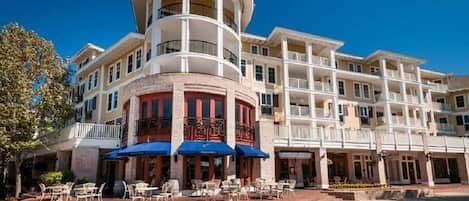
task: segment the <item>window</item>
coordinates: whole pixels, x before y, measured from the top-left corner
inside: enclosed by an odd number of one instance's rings
[[[256,45],[252,45],[251,48],[251,53],[254,54],[258,54],[258,46]]]
[[[115,91],[114,94],[113,105],[113,109],[117,109],[118,99],[118,91]]]
[[[141,67],[142,63],[142,51],[141,49],[137,51],[136,54],[136,69],[139,69]]]
[[[127,73],[131,73],[133,70],[133,54],[131,54],[128,56],[127,69]]]
[[[172,115],[172,100],[170,99],[165,99],[163,102],[163,117],[166,118],[170,118]]]
[[[263,66],[259,65],[256,65],[255,70],[255,77],[257,81],[262,81],[263,79]]]
[[[261,104],[261,113],[263,114],[272,115],[273,113],[273,97],[272,93],[262,93],[260,94]]]
[[[152,118],[158,118],[159,114],[159,104],[158,100],[152,100]]]
[[[369,114],[368,107],[364,106],[359,106],[359,113],[360,119],[362,124],[369,124]]]
[[[241,68],[242,76],[244,76],[245,78],[246,74],[246,60],[242,59],[241,62]]]
[[[362,72],[362,65],[361,64],[357,64],[356,67],[356,71],[354,72]]]
[[[95,71],[94,76],[94,87],[97,87],[98,81],[98,71]]]
[[[210,116],[210,99],[206,98],[204,99],[202,99],[202,117],[209,118]]]
[[[436,102],[444,104],[445,103],[445,99],[443,98],[438,98],[437,97]]]
[[[188,99],[187,102],[188,107],[187,116],[190,117],[196,117],[196,100],[194,99]]]
[[[92,86],[93,74],[91,74],[90,76],[89,74],[88,86],[88,90],[91,90]]]
[[[151,49],[150,47],[147,51],[146,56],[146,61],[149,61],[151,58]]]
[[[354,68],[355,70],[354,66],[354,65],[355,64],[351,63],[349,65],[349,71],[354,72]]]
[[[269,56],[269,48],[265,47],[263,47],[262,50],[262,55],[265,56]]]
[[[343,104],[338,104],[338,113],[340,122],[343,122],[344,120]]]
[[[224,107],[223,109],[223,101],[219,100],[215,100],[215,118],[222,119],[220,118],[224,118],[223,111]]]
[[[442,117],[440,118],[439,119],[439,123],[444,124],[448,123],[448,121],[446,117]]]
[[[461,96],[457,96],[455,97],[456,103],[456,108],[463,108],[465,107],[465,103],[464,96],[460,95]]]
[[[107,111],[110,111],[112,108],[112,99],[113,97],[111,92],[109,95],[108,93],[107,107]]]
[[[116,72],[115,79],[118,80],[120,79],[120,68],[121,64],[119,61],[116,65]]]
[[[459,115],[457,116],[456,117],[456,121],[458,126],[464,126],[465,130],[465,131],[469,131],[469,115]]]
[[[141,119],[146,119],[147,117],[148,112],[147,109],[148,109],[147,106],[147,102],[145,101],[143,101],[141,105]]]
[[[113,82],[113,78],[114,68],[111,66],[109,69],[109,73],[108,82],[111,83]]]
[[[378,67],[371,67],[370,69],[370,73],[374,75],[379,75],[380,73],[380,71]]]
[[[345,85],[344,81],[339,80],[338,83],[338,91],[339,95],[345,95]]]
[[[354,93],[355,97],[361,97],[360,86],[360,84],[358,83],[354,83]]]
[[[275,81],[275,68],[273,67],[269,67],[268,70],[268,81],[269,83],[273,83],[274,85]]]
[[[364,84],[362,85],[363,91],[363,97],[367,99],[371,98],[370,97],[369,89],[369,85],[368,84]]]

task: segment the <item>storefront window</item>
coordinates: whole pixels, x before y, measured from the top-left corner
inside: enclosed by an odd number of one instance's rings
[[[139,180],[143,180],[144,178],[144,170],[145,162],[144,157],[137,157],[137,172],[136,179]]]
[[[279,174],[280,178],[278,179],[289,179],[289,169],[290,169],[288,164],[288,160],[280,160],[280,167],[279,172],[280,170],[280,176]]]
[[[196,115],[196,103],[195,99],[188,99],[187,103],[188,109],[187,113],[188,112],[187,116],[190,117],[195,117]]]
[[[153,186],[157,185],[156,184],[156,175],[155,177],[156,169],[156,157],[150,157],[149,162],[148,175],[148,179],[147,177],[146,182]]]
[[[165,156],[161,157],[161,177],[160,184],[164,184],[163,183],[168,181],[170,177],[170,157],[168,156]]]
[[[202,117],[207,118],[211,117],[210,116],[210,100],[208,99],[203,99],[202,102]]]
[[[186,168],[185,172],[186,180],[186,188],[191,188],[191,180],[195,179],[195,158],[192,156],[186,156],[185,159],[185,164]]]
[[[435,172],[435,177],[438,178],[448,178],[447,169],[447,167],[446,160],[442,158],[434,158],[432,159]]]
[[[164,111],[163,111],[164,113],[163,114],[164,118],[170,118],[172,115],[172,103],[171,99],[165,99],[164,102],[164,109],[163,107]]]
[[[407,180],[408,178],[407,166],[407,162],[402,162],[402,167],[403,179]]]
[[[224,117],[223,112],[223,102],[220,100],[215,100],[215,118],[220,118],[220,119]]]
[[[222,178],[223,176],[223,157],[221,156],[216,156],[218,157],[214,157],[214,169],[215,179],[224,179]]]
[[[159,115],[158,109],[159,109],[158,107],[159,103],[158,105],[158,100],[152,100],[152,118],[157,118]]]
[[[209,175],[209,167],[210,165],[209,160],[209,156],[201,156],[200,169],[201,167],[201,179],[204,181],[210,180]]]
[[[354,163],[354,171],[356,179],[361,180],[362,178],[361,163],[362,162],[356,161]]]

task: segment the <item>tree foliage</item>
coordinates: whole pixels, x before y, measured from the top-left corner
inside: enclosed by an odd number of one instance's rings
[[[61,128],[63,127],[66,121],[72,114],[72,103],[69,97],[70,86],[67,67],[63,60],[57,54],[52,43],[39,36],[35,33],[31,31],[27,31],[18,24],[9,24],[2,28],[0,35],[0,151],[7,154],[10,158],[14,159],[17,166],[21,165],[26,153],[40,145],[47,136],[57,132]]]

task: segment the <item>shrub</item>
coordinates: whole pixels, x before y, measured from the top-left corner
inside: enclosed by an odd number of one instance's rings
[[[62,180],[63,176],[61,172],[49,172],[42,174],[40,177],[42,182],[46,185],[50,185],[59,184]]]
[[[70,182],[74,182],[75,178],[75,176],[73,172],[74,171],[68,170],[64,170],[66,171],[62,171],[63,178],[62,179],[62,183]]]

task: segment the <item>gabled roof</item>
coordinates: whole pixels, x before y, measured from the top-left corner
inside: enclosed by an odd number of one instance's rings
[[[103,53],[104,49],[98,46],[91,43],[87,43],[86,45],[79,50],[76,54],[71,57],[70,61],[71,63],[75,63],[77,58],[84,54],[84,53],[89,51],[90,50],[95,50],[101,53],[102,51]]]
[[[368,62],[372,62],[379,59],[379,57],[382,57],[391,59],[396,60],[400,59],[403,62],[410,63],[418,65],[420,65],[426,62],[424,59],[419,58],[406,55],[389,51],[379,49],[377,50],[366,57],[366,59]]]
[[[334,49],[337,49],[343,46],[344,42],[342,41],[337,40],[307,33],[289,29],[281,27],[275,27],[271,33],[268,37],[268,40],[271,40],[280,39],[281,36],[287,36],[288,38],[301,40],[302,41],[310,41],[317,44],[322,44],[322,45],[330,47]],[[281,40],[276,40],[279,41]]]

